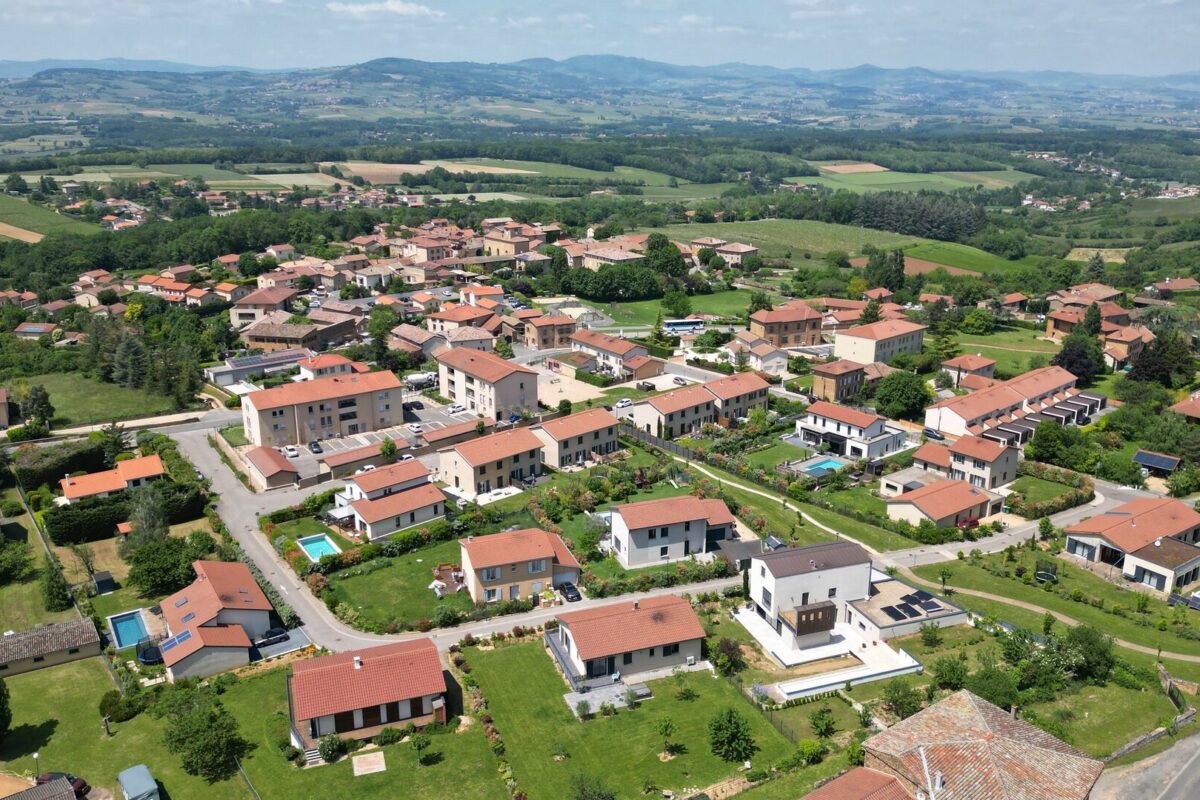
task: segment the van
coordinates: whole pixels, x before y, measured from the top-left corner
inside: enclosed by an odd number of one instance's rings
[[[636,387],[638,390],[645,391],[655,391],[655,387],[654,383],[647,381],[642,381],[637,384]]]

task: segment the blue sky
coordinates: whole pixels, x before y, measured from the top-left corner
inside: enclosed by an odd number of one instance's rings
[[[509,61],[538,56],[560,58],[589,53],[614,53],[677,63],[710,64],[732,61],[790,67],[837,68],[868,62],[889,67],[920,66],[944,69],[1035,69],[1152,74],[1199,70],[1200,0],[613,0],[590,2],[576,0],[134,0],[83,3],[76,0],[0,0],[0,57],[9,59],[126,57],[164,59],[201,64],[234,64],[267,68],[327,66],[392,55],[429,60]]]

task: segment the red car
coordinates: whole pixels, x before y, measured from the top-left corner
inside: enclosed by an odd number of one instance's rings
[[[70,773],[58,772],[46,772],[36,778],[36,785],[42,785],[50,783],[60,778],[67,780],[70,784],[77,798],[83,797],[91,790],[89,784],[84,780]]]
[[[979,526],[979,519],[972,517],[970,517],[958,523],[958,528],[964,530],[976,528]]]

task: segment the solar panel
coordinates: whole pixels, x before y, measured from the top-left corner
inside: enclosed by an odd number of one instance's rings
[[[1133,457],[1133,461],[1138,464],[1155,469],[1170,470],[1175,469],[1180,464],[1180,459],[1175,457],[1143,450],[1138,450]]]
[[[896,609],[902,613],[906,618],[914,618],[920,616],[922,613],[906,603],[896,605]]]
[[[941,610],[942,606],[931,600],[927,600],[919,603],[921,608],[928,613],[933,613]]]
[[[918,602],[919,598],[920,599],[916,593],[911,593],[900,597],[901,601],[905,603],[913,603]]]
[[[934,596],[929,592],[923,589],[919,589],[914,592],[919,601],[924,601],[928,600],[933,599]]]
[[[894,621],[902,621],[907,618],[893,606],[881,607],[882,612]]]
[[[164,641],[160,646],[160,652],[167,652],[179,644],[186,642],[192,637],[192,630],[187,630],[179,634]]]

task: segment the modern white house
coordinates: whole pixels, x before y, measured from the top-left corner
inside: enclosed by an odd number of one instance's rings
[[[411,460],[351,476],[342,491],[334,496],[335,506],[333,515],[352,524],[354,530],[372,542],[404,529],[427,523],[444,516],[446,512],[446,497],[434,483],[427,468],[419,461]]]
[[[1149,498],[1134,500],[1066,528],[1066,552],[1087,562],[1109,564],[1130,580],[1163,592],[1177,591],[1200,578],[1200,514],[1181,501],[1167,498]]]
[[[817,447],[827,444],[829,453],[855,459],[874,459],[903,450],[906,445],[906,436],[904,431],[880,416],[824,401],[819,401],[809,406],[805,416],[796,422],[796,432],[806,445]]]
[[[734,531],[735,520],[724,501],[716,499],[702,499],[690,496],[652,500],[613,507],[611,515],[611,535],[612,547],[621,565],[628,569],[681,560],[707,551],[708,542],[726,538]]]

